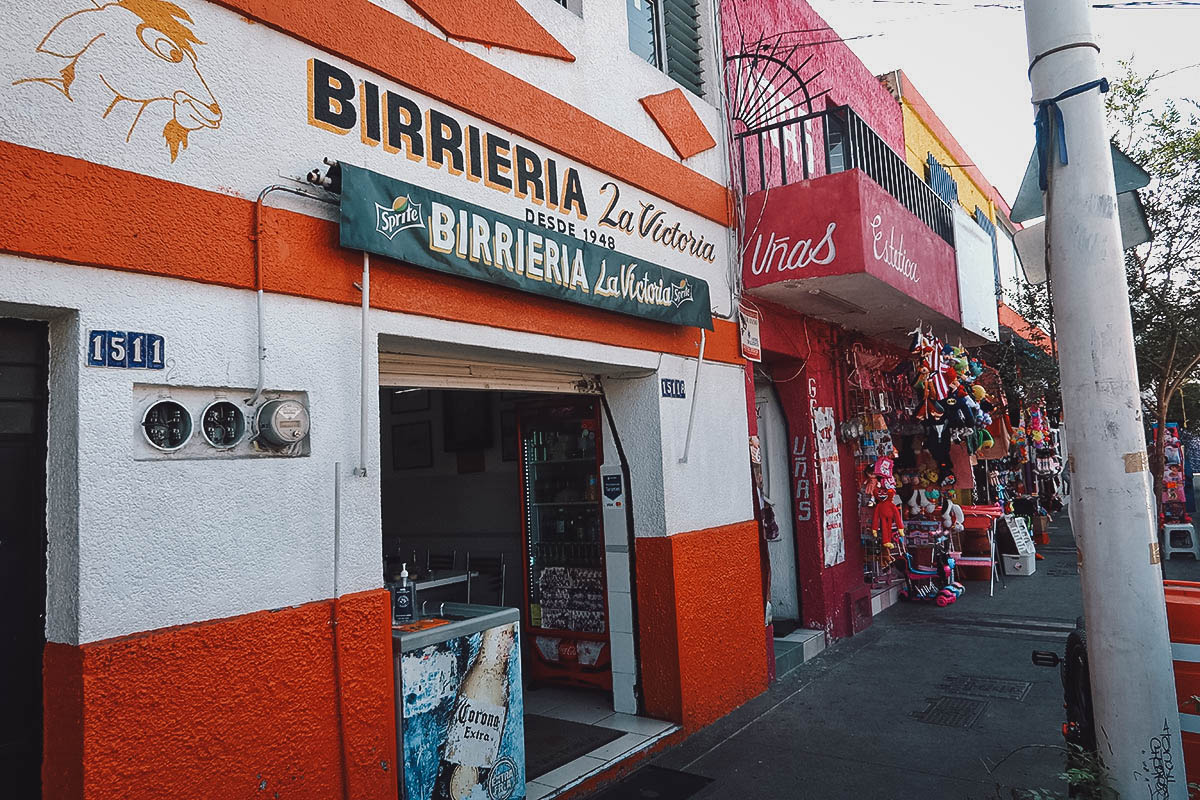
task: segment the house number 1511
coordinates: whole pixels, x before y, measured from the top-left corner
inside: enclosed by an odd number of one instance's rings
[[[93,330],[88,333],[87,366],[150,369],[163,369],[165,364],[165,342],[161,335],[138,332]]]

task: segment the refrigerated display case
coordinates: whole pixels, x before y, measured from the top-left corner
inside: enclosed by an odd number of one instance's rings
[[[560,398],[522,406],[517,409],[521,468],[525,562],[526,567],[524,616],[527,630],[527,677],[536,683],[575,685],[612,690],[600,477],[601,449],[599,402],[594,398]]]
[[[522,800],[526,797],[523,694],[518,615],[516,609],[445,602],[439,606],[438,615],[392,626],[397,736],[398,787],[400,800],[452,800],[469,797],[502,800]]]

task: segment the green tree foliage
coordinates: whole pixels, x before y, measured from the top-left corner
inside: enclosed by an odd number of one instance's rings
[[[1200,374],[1200,118],[1195,100],[1159,102],[1153,91],[1157,74],[1137,75],[1129,62],[1122,63],[1122,74],[1113,81],[1107,99],[1108,116],[1116,144],[1153,177],[1150,185],[1139,192],[1153,236],[1152,242],[1126,252],[1126,266],[1140,384],[1147,419],[1154,422],[1176,421],[1195,424],[1200,418],[1186,404],[1198,400],[1196,382]],[[1164,457],[1160,445],[1151,453],[1156,496],[1160,496]]]

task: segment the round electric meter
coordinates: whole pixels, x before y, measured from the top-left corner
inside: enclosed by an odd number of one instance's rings
[[[299,442],[308,436],[310,429],[310,419],[307,409],[299,401],[291,399],[278,399],[266,402],[259,409],[256,420],[259,437],[269,444],[282,447]]]
[[[203,411],[201,421],[201,431],[204,438],[213,448],[228,449],[237,445],[245,435],[246,421],[241,409],[235,404],[226,400],[218,400],[209,404]]]
[[[145,412],[142,422],[143,433],[148,443],[157,449],[168,452],[177,450],[185,445],[191,437],[193,430],[192,416],[185,407],[173,400],[161,400],[151,405]]]

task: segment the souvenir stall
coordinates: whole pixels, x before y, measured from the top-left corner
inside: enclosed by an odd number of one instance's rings
[[[1190,522],[1190,516],[1187,510],[1185,486],[1185,465],[1184,450],[1178,423],[1168,422],[1161,434],[1164,439],[1163,447],[1164,461],[1160,510],[1160,524]],[[1153,433],[1156,444],[1160,433],[1158,424],[1153,424]]]
[[[980,449],[995,445],[989,430],[995,406],[980,379],[987,367],[960,347],[941,342],[930,331],[915,330],[910,352],[885,352],[857,343],[848,351],[848,414],[840,435],[852,444],[859,487],[861,536],[864,552],[864,578],[877,587],[902,582],[901,598],[930,600],[944,606],[954,602],[963,589],[955,571],[961,563],[981,558],[988,571],[970,577],[989,579],[993,552],[992,526],[1001,509],[977,505],[973,464]]]
[[[1067,490],[1063,477],[1064,465],[1055,430],[1056,425],[1042,402],[1023,408],[1015,406],[1009,414],[996,414],[990,431],[996,446],[979,451],[980,471],[986,476],[985,499],[1001,502],[1007,513],[1026,518],[1026,524],[1041,545],[1049,542],[1048,525],[1053,515],[1064,508],[1064,496]]]

